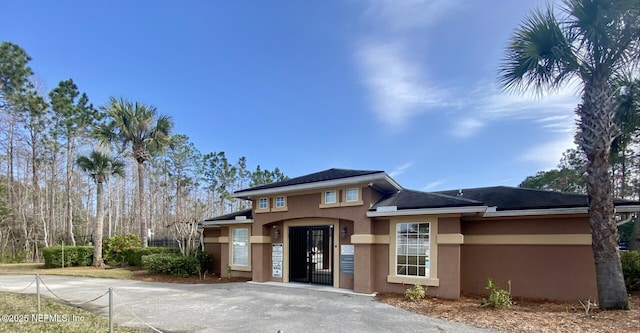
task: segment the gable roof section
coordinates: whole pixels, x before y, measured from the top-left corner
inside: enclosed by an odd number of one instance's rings
[[[396,192],[403,188],[383,171],[371,170],[354,170],[333,168],[330,169],[274,183],[262,185],[237,191],[233,195],[234,197],[247,199],[259,195],[264,195],[294,191],[332,187],[345,186],[358,183],[369,182],[374,185],[383,192]]]
[[[426,192],[404,189],[400,191],[386,196],[373,205],[371,209],[375,211],[378,207],[395,206],[398,210],[405,209],[436,208],[472,206],[482,206],[483,202],[467,198],[445,195],[433,192]]]
[[[221,221],[236,220],[236,218],[239,218],[244,217],[247,219],[252,219],[252,209],[250,208],[246,208],[248,209],[245,209],[228,214],[206,219],[203,221]]]
[[[441,191],[436,193],[449,196],[455,196],[462,192],[461,198],[473,199],[482,202],[491,207],[495,207],[496,211],[538,209],[551,209],[581,207],[588,207],[587,195],[557,192],[551,191],[503,186],[496,186],[494,187],[476,188],[457,190]],[[640,203],[634,201],[619,199],[614,199],[615,206],[637,205]]]
[[[380,216],[449,213],[462,213],[481,214],[486,217],[529,215],[570,214],[588,214],[588,204],[586,195],[575,194],[502,186],[477,188],[432,192],[424,192],[405,190],[384,197],[371,208],[367,215],[371,217]],[[623,213],[640,211],[640,202],[620,199],[614,199],[616,211]]]

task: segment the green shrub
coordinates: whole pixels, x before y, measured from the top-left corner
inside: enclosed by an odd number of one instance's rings
[[[621,260],[622,266],[626,287],[628,292],[640,290],[640,253],[636,251],[621,252]]]
[[[510,307],[512,303],[510,295],[510,291],[503,290],[498,287],[491,279],[488,279],[486,289],[490,291],[489,298],[487,299],[483,299],[481,305],[482,307],[501,308]],[[511,281],[508,282],[510,290],[511,285]]]
[[[420,284],[416,283],[413,287],[406,289],[405,294],[405,298],[407,301],[416,302],[425,297],[425,288],[423,288]]]
[[[103,259],[107,264],[112,265],[116,265],[121,264],[125,262],[125,251],[130,248],[140,247],[141,240],[139,236],[135,234],[126,234],[128,235],[114,236],[103,240]]]
[[[18,252],[14,254],[11,250],[5,247],[4,249],[0,250],[0,263],[21,263],[26,262],[26,252],[24,251],[18,251]]]
[[[196,254],[195,256],[199,263],[199,273],[203,273],[208,272],[213,260],[212,256],[207,252],[205,251],[199,250]]]
[[[64,246],[64,254],[62,246],[54,246],[43,249],[43,256],[45,260],[45,268],[55,268],[63,266],[63,254],[64,256],[64,267],[77,266],[91,266],[92,264],[94,246]]]
[[[165,254],[160,253],[147,255],[142,257],[142,265],[150,274],[168,274],[176,276],[185,277],[198,274],[199,264],[198,260],[194,257],[190,256],[184,256],[177,254]]]
[[[156,254],[179,254],[180,252],[178,248],[162,247],[148,247],[144,248],[138,247],[132,247],[124,250],[124,261],[127,265],[131,266],[142,267],[142,257],[147,255]]]

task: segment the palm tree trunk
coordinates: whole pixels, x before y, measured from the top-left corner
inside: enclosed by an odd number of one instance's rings
[[[592,246],[595,262],[596,275],[599,305],[601,309],[628,309],[628,295],[625,286],[617,243],[618,238],[613,200],[613,184],[609,159],[611,144],[614,137],[614,126],[615,104],[614,93],[604,75],[600,78],[595,78],[584,88],[583,103],[578,109],[582,139],[581,145],[588,158],[586,180],[589,205],[589,218],[592,236]]]
[[[93,240],[94,241],[93,266],[99,266],[102,262],[102,250],[103,228],[104,200],[103,202],[103,184],[101,181],[97,181],[96,202],[97,207],[95,228]]]
[[[146,212],[145,187],[144,181],[145,173],[145,168],[144,163],[138,162],[138,179],[139,201],[138,217],[140,224],[140,231],[141,247],[148,247],[148,235],[145,210]]]

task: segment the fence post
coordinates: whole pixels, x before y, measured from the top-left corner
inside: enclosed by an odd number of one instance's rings
[[[109,289],[109,333],[113,333],[113,309],[114,305],[113,298],[113,289],[111,286]]]
[[[39,274],[36,274],[36,280],[37,298],[37,314],[39,315],[41,311],[41,306],[40,287],[40,281]]]

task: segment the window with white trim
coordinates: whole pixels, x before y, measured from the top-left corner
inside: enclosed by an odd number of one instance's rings
[[[284,208],[286,205],[285,197],[283,196],[279,196],[275,198],[275,208]]]
[[[422,277],[430,278],[430,223],[396,223],[396,270],[395,272],[397,276]]]
[[[233,228],[232,231],[232,265],[237,266],[249,266],[249,228]]]
[[[346,190],[346,202],[355,202],[359,201],[359,192],[358,188],[349,188],[347,189]]]
[[[337,202],[336,191],[334,190],[330,191],[327,191],[325,192],[324,201],[325,204],[333,204]]]
[[[268,209],[268,199],[266,198],[260,198],[258,204],[258,209]]]

